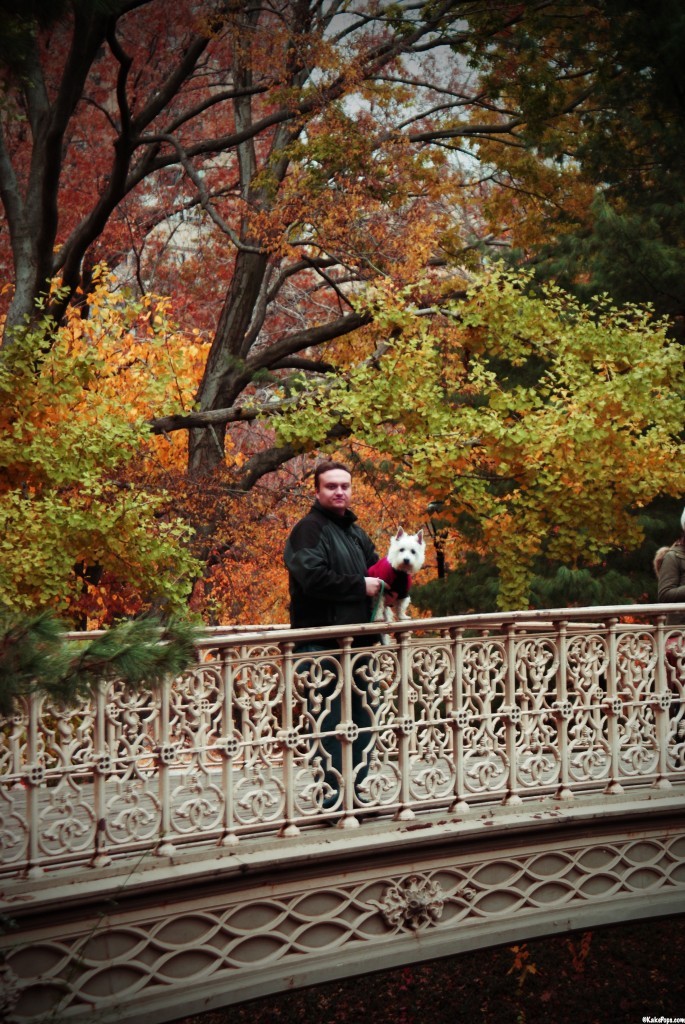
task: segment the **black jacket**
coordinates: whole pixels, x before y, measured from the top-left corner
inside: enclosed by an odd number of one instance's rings
[[[284,559],[289,572],[290,602],[290,621],[293,628],[361,623],[370,621],[372,605],[367,595],[364,579],[368,568],[379,558],[369,537],[357,524],[355,514],[348,509],[343,516],[325,509],[316,501],[308,514],[295,525],[285,546]]]

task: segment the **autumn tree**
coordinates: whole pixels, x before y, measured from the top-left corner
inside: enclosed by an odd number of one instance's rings
[[[484,225],[472,211],[465,226],[455,214],[470,180],[479,181],[474,161],[461,162],[458,154],[478,155],[474,144],[490,138],[515,143],[530,112],[489,97],[467,64],[472,49],[487,46],[542,9],[579,23],[587,12],[569,4],[485,4],[440,0],[432,4],[269,1],[249,5],[206,0],[169,7],[160,0],[71,0],[54,9],[62,16],[51,22],[46,4],[32,8],[43,20],[16,13],[4,30],[21,34],[21,48],[4,47],[7,72],[0,147],[0,186],[12,244],[15,284],[6,337],[35,315],[35,300],[56,277],[63,285],[50,310],[57,320],[86,287],[92,266],[102,259],[129,272],[142,290],[185,292],[189,312],[200,317],[212,340],[192,412],[178,427],[190,431],[190,472],[203,475],[224,461],[227,425],[243,396],[268,393],[271,378],[327,371],[326,346],[366,322],[349,299],[354,289],[387,277],[406,283],[431,261],[465,260]],[[237,487],[246,487],[293,456],[291,447],[273,448],[257,433],[255,451],[234,476]],[[561,119],[587,100],[587,90],[569,91],[562,78],[557,106],[546,111],[549,121]]]
[[[0,189],[6,221],[4,271],[12,286],[4,348],[16,346],[27,329],[39,362],[53,340],[39,335],[45,311],[59,325],[75,306],[86,321],[92,272],[102,259],[141,294],[172,294],[196,372],[192,389],[169,387],[148,414],[149,427],[163,439],[189,435],[188,466],[207,502],[189,513],[209,555],[223,517],[236,516],[236,497],[306,452],[354,441],[359,420],[345,403],[353,397],[370,419],[357,436],[373,460],[378,393],[408,431],[433,429],[424,409],[446,397],[421,344],[403,349],[419,381],[403,379],[401,396],[384,394],[393,379],[386,343],[407,345],[406,325],[396,321],[394,294],[410,295],[418,322],[434,327],[438,309],[449,322],[478,275],[480,252],[508,245],[535,259],[541,238],[590,229],[600,175],[592,167],[603,137],[592,132],[633,88],[635,118],[651,108],[632,80],[636,62],[617,63],[611,35],[620,15],[622,38],[628,39],[630,4],[544,2],[534,4],[439,1],[430,4],[264,0],[254,3],[189,0],[170,9],[161,0],[35,0],[27,6],[10,3],[0,34],[4,89],[0,109]],[[500,436],[489,439],[490,392],[520,394],[516,376],[537,361],[511,369],[493,337],[490,390],[470,378],[460,338],[444,368],[451,405],[483,417],[467,446],[466,475],[481,457],[490,503],[502,470]],[[308,429],[274,432],[274,415],[299,407]],[[338,379],[341,415],[331,415],[327,397]],[[523,494],[535,476],[511,471]],[[440,491],[416,472],[413,483]],[[438,454],[424,465],[441,474]],[[507,315],[492,302],[495,323]],[[396,458],[383,439],[380,455]],[[447,451],[444,465],[460,468]]]
[[[685,409],[685,375],[680,344],[668,339],[668,319],[657,319],[647,307],[585,306],[555,286],[535,295],[530,275],[513,275],[499,270],[471,286],[462,300],[443,304],[428,314],[411,303],[411,292],[377,294],[368,347],[376,345],[373,364],[353,364],[342,374],[331,375],[326,386],[297,410],[280,413],[277,437],[291,443],[313,433],[313,419],[331,429],[339,423],[388,462],[395,482],[419,489],[452,529],[449,543],[461,545],[469,523],[474,552],[489,552],[499,571],[499,607],[527,606],[536,560],[542,556],[572,568],[601,559],[610,549],[639,547],[643,536],[637,513],[659,494],[681,495],[683,445],[681,433]]]
[[[0,355],[0,614],[11,619],[52,609],[74,625],[103,624],[120,617],[158,610],[167,614],[184,611],[198,564],[189,551],[189,531],[155,481],[153,488],[131,485],[130,472],[148,456],[152,440],[145,424],[151,409],[170,386],[183,387],[183,374],[168,353],[173,329],[165,317],[164,303],[147,299],[126,304],[112,298],[107,277],[99,277],[88,298],[89,316],[86,320],[72,307],[59,327],[46,317]],[[36,360],[36,336],[50,339],[50,347]]]
[[[685,255],[685,216],[683,176],[685,104],[681,68],[685,34],[685,18],[678,0],[656,0],[648,6],[631,0],[603,0],[597,3],[574,5],[532,5],[529,15],[483,46],[477,33],[467,42],[469,61],[477,68],[482,86],[492,100],[524,113],[523,122],[513,130],[509,147],[482,140],[478,154],[493,167],[493,182],[503,187],[491,189],[488,216],[500,228],[506,224],[517,257],[533,262],[541,272],[586,296],[608,291],[619,301],[651,301],[659,312],[681,319],[685,308],[682,284]],[[544,235],[531,228],[535,221],[521,213],[544,205],[547,225]],[[584,94],[585,100],[573,103],[566,118],[555,117],[563,101]]]
[[[590,557],[579,551],[572,563],[549,557],[543,551],[531,561],[531,575],[526,605],[533,608],[608,606],[651,603],[657,601],[657,580],[653,565],[654,554],[662,546],[670,546],[677,535],[683,500],[659,497],[636,512],[637,522],[644,535],[641,542],[617,546],[601,556]],[[462,517],[454,524],[448,520],[451,533],[457,524],[460,530],[460,546],[451,545],[453,557],[442,577],[419,580],[412,597],[414,607],[441,616],[497,611],[500,586],[500,575],[495,558],[478,543],[477,524]],[[429,519],[430,526],[440,522],[440,515]]]

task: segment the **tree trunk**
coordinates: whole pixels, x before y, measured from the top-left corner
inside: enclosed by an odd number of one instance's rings
[[[196,396],[196,406],[201,412],[229,407],[249,381],[249,375],[244,366],[253,340],[258,330],[253,320],[268,263],[268,256],[264,253],[241,251],[237,256],[234,275],[224,303],[216,334],[211,347],[204,374]],[[189,431],[188,473],[195,478],[209,475],[223,462],[226,424],[217,424],[204,429]]]

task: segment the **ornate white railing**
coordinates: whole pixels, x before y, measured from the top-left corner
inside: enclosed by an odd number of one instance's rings
[[[564,800],[586,792],[613,794],[630,787],[667,787],[685,779],[685,630],[664,625],[666,614],[684,606],[626,606],[508,613],[398,623],[388,645],[367,645],[377,627],[337,628],[294,632],[285,628],[207,633],[197,666],[154,691],[130,692],[115,684],[102,686],[91,700],[69,709],[55,706],[35,694],[0,730],[0,873],[34,875],[80,864],[100,867],[115,857],[153,851],[162,855],[198,844],[230,845],[270,831],[291,838],[305,827],[330,821],[348,829],[379,812],[410,820],[419,810],[456,809],[554,796]],[[329,650],[298,654],[295,643],[326,643]]]

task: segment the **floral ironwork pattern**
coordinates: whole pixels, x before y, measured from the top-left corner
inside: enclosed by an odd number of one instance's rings
[[[520,613],[398,623],[391,644],[366,645],[363,627],[340,627],[308,648],[295,648],[292,631],[286,629],[208,636],[198,666],[154,690],[133,692],[115,682],[101,685],[90,700],[64,709],[35,694],[0,727],[0,874],[35,874],[67,864],[102,865],[113,856],[129,852],[168,853],[189,844],[232,844],[268,831],[287,837],[325,818],[351,828],[378,809],[405,820],[422,810],[476,807],[555,795],[567,799],[584,792],[620,792],[625,786],[666,786],[685,774],[685,633],[665,626],[663,618],[636,607],[624,622],[618,610],[568,609],[525,624]]]

